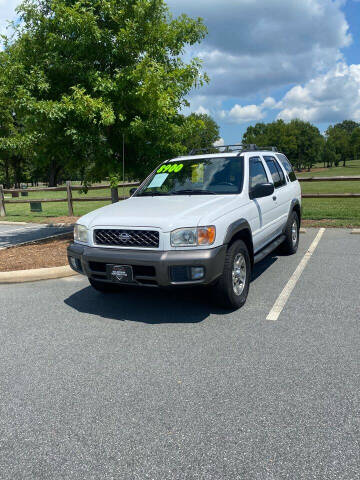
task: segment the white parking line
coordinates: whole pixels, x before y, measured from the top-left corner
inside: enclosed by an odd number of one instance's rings
[[[325,228],[321,228],[318,233],[314,240],[302,259],[295,271],[282,291],[276,301],[273,307],[266,318],[266,320],[274,321],[278,320],[281,313],[296,284],[320,241],[325,231]]]

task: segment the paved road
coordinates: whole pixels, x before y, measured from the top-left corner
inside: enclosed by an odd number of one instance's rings
[[[38,240],[60,233],[71,231],[73,227],[50,227],[46,225],[36,224],[23,225],[11,224],[0,224],[0,248],[30,241]]]
[[[1,361],[0,366],[0,478],[5,479],[94,479],[154,480],[193,479],[216,480],[222,479],[261,480],[358,479],[360,462],[360,337],[359,332],[360,310],[360,237],[344,231],[326,230],[277,321],[267,321],[266,317],[317,234],[316,229],[302,236],[299,253],[292,257],[270,257],[257,266],[246,306],[240,312],[226,313],[213,305],[206,291],[165,292],[154,290],[127,290],[120,294],[103,296],[89,288],[86,280],[80,277],[12,286],[0,286]]]

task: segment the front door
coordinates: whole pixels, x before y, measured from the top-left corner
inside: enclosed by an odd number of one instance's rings
[[[250,200],[252,206],[251,210],[252,212],[250,220],[253,237],[254,251],[257,252],[268,243],[276,236],[276,200],[275,195],[269,195],[269,196]],[[269,183],[273,181],[269,179],[262,159],[258,156],[249,157],[249,188],[250,190],[258,184]]]

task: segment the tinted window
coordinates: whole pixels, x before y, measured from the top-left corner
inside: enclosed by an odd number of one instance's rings
[[[259,184],[268,183],[268,180],[265,169],[261,160],[259,157],[251,157],[249,163],[249,175],[250,179],[249,183],[250,189],[254,188],[255,186]]]
[[[279,154],[277,155],[284,168],[288,175],[290,180],[293,181],[297,180],[296,179],[296,176],[290,163],[286,156],[283,154]]]
[[[278,166],[276,161],[274,157],[265,156],[264,158],[272,176],[275,188],[278,188],[282,186],[286,183],[284,174],[280,166]]]

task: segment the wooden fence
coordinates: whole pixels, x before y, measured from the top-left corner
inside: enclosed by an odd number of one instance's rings
[[[37,202],[67,202],[68,208],[68,216],[74,216],[73,207],[73,202],[82,201],[110,201],[113,203],[119,201],[119,197],[118,188],[135,187],[140,183],[134,182],[120,184],[115,188],[111,188],[110,185],[95,185],[87,188],[90,190],[111,189],[111,197],[73,197],[72,192],[83,190],[83,186],[73,186],[69,180],[64,187],[58,187],[15,189],[4,189],[0,184],[0,216],[6,216],[6,211],[5,204],[17,204]],[[18,194],[22,192],[49,192],[51,191],[62,191],[66,192],[66,198],[24,199],[5,199],[3,194]],[[360,181],[360,176],[345,177],[341,176],[335,177],[309,177],[297,178],[301,182],[321,182],[344,181]],[[360,198],[360,193],[340,193],[336,194],[330,193],[324,193],[320,194],[313,193],[309,194],[302,194],[303,198]]]
[[[73,202],[102,201],[110,201],[113,203],[119,201],[119,188],[134,187],[138,186],[139,182],[132,182],[121,184],[114,188],[109,185],[96,185],[87,187],[87,190],[93,190],[110,189],[111,193],[111,196],[95,197],[88,196],[84,197],[73,197],[72,192],[83,190],[84,187],[72,185],[69,180],[64,187],[50,187],[18,189],[4,189],[0,184],[0,216],[6,216],[6,211],[5,204],[23,204],[37,202],[41,203],[52,202],[66,202],[68,206],[68,216],[74,216],[73,206]],[[4,194],[10,194],[14,195],[24,192],[53,192],[55,191],[66,192],[66,197],[62,198],[34,198],[8,199],[4,197]],[[127,196],[122,196],[123,199],[128,198]]]
[[[332,177],[298,177],[299,182],[325,182],[348,181],[360,181],[360,176],[336,176]],[[360,198],[360,193],[313,193],[309,194],[303,193],[302,196],[304,198]]]

